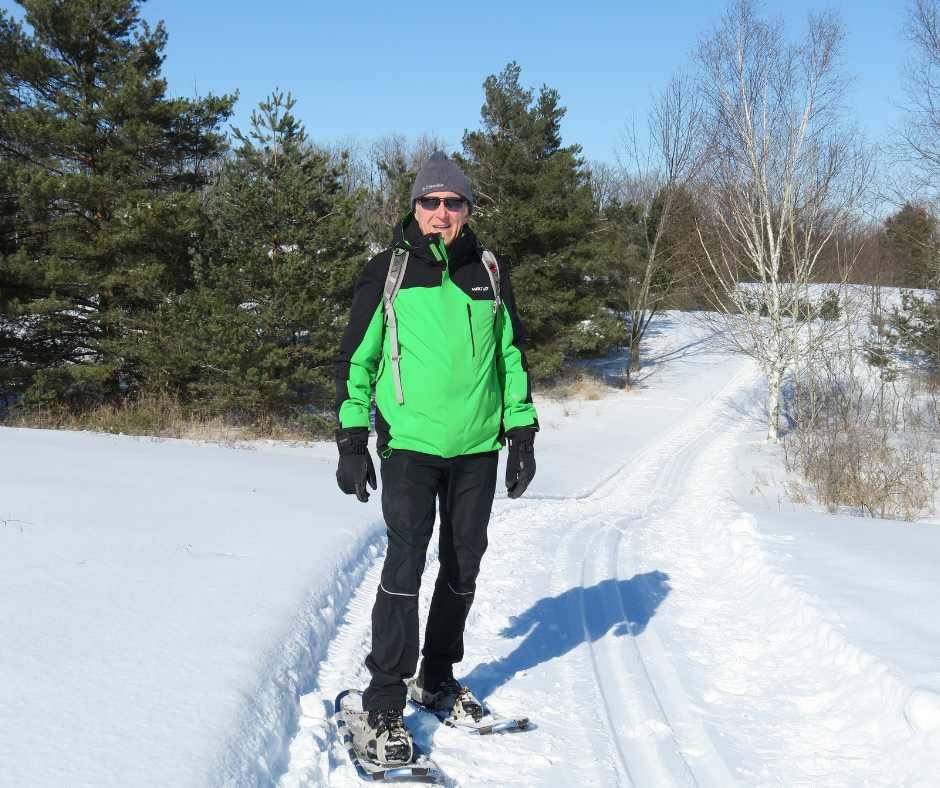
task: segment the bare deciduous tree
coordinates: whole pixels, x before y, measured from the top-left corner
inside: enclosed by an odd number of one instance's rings
[[[618,202],[621,196],[623,184],[623,177],[621,168],[613,164],[602,161],[591,161],[588,166],[590,176],[592,195],[595,211],[602,214],[610,207]]]
[[[417,172],[434,151],[444,149],[444,142],[435,135],[424,134],[411,144],[403,135],[392,135],[381,138],[372,145],[368,161],[368,176],[367,187],[370,193],[367,229],[370,241],[379,249],[388,244],[393,229],[410,207],[410,192]]]
[[[867,158],[857,136],[843,126],[840,102],[845,86],[838,69],[838,52],[843,35],[841,24],[833,14],[811,15],[804,39],[798,44],[788,43],[782,26],[761,19],[752,0],[736,0],[728,9],[713,35],[702,43],[699,53],[706,136],[710,146],[702,182],[709,232],[698,232],[713,276],[711,291],[724,335],[735,349],[757,360],[768,380],[767,439],[777,441],[781,388],[786,372],[825,341],[805,318],[814,269],[826,245],[853,220],[852,213],[868,174]]]
[[[627,146],[626,174],[622,181],[625,201],[634,208],[641,226],[637,264],[630,266],[625,279],[630,319],[628,341],[630,352],[630,372],[640,369],[640,346],[652,319],[670,295],[680,276],[672,267],[671,251],[663,248],[663,239],[674,222],[676,212],[689,194],[689,186],[702,164],[701,127],[701,99],[686,77],[675,76],[653,105],[647,120],[647,139],[642,144],[634,127]]]
[[[913,58],[908,65],[906,74],[907,116],[902,135],[907,154],[912,155],[917,182],[914,188],[928,193],[933,197],[937,197],[937,185],[940,181],[940,3],[936,0],[911,0],[908,11],[906,32],[915,49]]]
[[[936,215],[940,206],[940,96],[940,2],[936,0],[909,0],[905,32],[913,47],[913,53],[906,65],[904,115],[903,124],[893,142],[887,149],[891,157],[891,168],[883,177],[884,200],[895,203],[899,208],[896,219],[911,211],[924,211]],[[935,280],[940,276],[940,245],[935,240],[908,234],[905,243],[921,247],[914,256],[927,259],[930,276]],[[920,286],[933,283],[919,282]]]

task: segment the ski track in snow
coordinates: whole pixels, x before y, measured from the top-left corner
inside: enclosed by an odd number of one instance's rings
[[[934,726],[938,699],[907,687],[885,664],[854,646],[823,620],[812,604],[764,559],[753,520],[725,494],[733,449],[748,417],[741,414],[760,393],[759,377],[750,363],[739,361],[724,389],[631,459],[585,498],[495,501],[489,544],[467,630],[463,675],[498,713],[529,715],[536,727],[530,732],[479,738],[441,726],[433,716],[409,711],[408,722],[419,745],[429,752],[456,785],[709,786],[744,785],[932,785],[940,767],[940,732]],[[374,548],[362,581],[337,597],[326,636],[335,633],[321,662],[310,665],[312,691],[302,696],[281,788],[361,784],[331,728],[332,699],[343,689],[368,684],[363,661],[370,646],[370,616],[384,555]],[[427,611],[438,563],[432,546],[421,594],[422,613]]]

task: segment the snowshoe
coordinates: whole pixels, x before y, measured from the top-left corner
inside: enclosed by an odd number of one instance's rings
[[[336,698],[334,719],[337,731],[351,761],[361,778],[371,781],[412,781],[438,783],[444,782],[443,774],[433,760],[418,751],[404,722],[402,712],[396,709],[370,713],[363,711],[361,693],[354,690],[346,690]]]
[[[527,729],[529,724],[527,718],[506,719],[495,714],[478,699],[473,694],[470,689],[452,678],[444,680],[431,689],[423,686],[424,678],[422,673],[407,683],[408,697],[416,706],[432,713],[446,725],[481,735]]]

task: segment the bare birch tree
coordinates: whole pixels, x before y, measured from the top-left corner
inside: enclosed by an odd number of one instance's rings
[[[857,136],[843,125],[840,101],[846,84],[839,71],[838,54],[843,35],[841,24],[833,14],[811,15],[804,39],[797,44],[787,42],[783,27],[760,18],[753,0],[737,0],[730,5],[713,35],[702,43],[699,53],[706,134],[710,146],[701,186],[710,215],[698,231],[711,273],[711,293],[726,337],[735,349],[756,359],[768,381],[767,440],[778,440],[781,389],[787,371],[820,347],[826,338],[805,319],[814,269],[824,248],[853,221],[852,211],[861,194],[868,172],[866,157]]]
[[[637,264],[629,267],[625,282],[630,321],[628,339],[631,373],[640,370],[640,347],[651,321],[678,283],[681,274],[673,269],[671,251],[664,248],[663,240],[689,192],[689,187],[702,162],[701,127],[701,99],[687,78],[676,76],[655,102],[647,119],[647,138],[642,144],[635,127],[629,138],[623,183],[624,199],[632,207],[641,226]]]

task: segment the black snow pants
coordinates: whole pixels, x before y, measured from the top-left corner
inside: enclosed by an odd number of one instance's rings
[[[388,535],[388,549],[372,614],[372,649],[365,662],[373,678],[363,697],[363,709],[403,708],[407,697],[404,680],[414,675],[417,667],[419,644],[418,593],[435,519],[435,504],[439,501],[440,517],[439,546],[440,567],[429,611],[423,651],[423,670],[428,687],[453,676],[453,665],[463,660],[463,633],[483,555],[487,546],[487,528],[495,491],[497,468],[497,451],[447,458],[404,450],[394,450],[381,462],[382,504]]]

